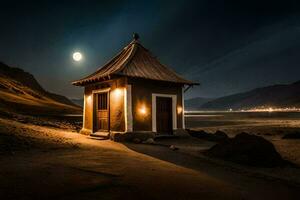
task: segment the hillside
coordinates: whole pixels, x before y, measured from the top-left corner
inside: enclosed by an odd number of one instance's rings
[[[68,99],[66,97],[48,92],[42,88],[33,75],[18,68],[14,68],[0,62],[0,111],[8,111],[27,114],[52,114],[81,113],[81,108],[73,103]]]
[[[83,107],[84,103],[84,102],[83,98],[78,98],[80,99],[70,99],[73,103],[79,106]]]
[[[294,83],[285,85],[277,85],[259,88],[246,92],[223,97],[209,102],[202,105],[200,109],[213,110],[227,110],[231,108],[234,109],[248,109],[256,107],[261,107],[265,106],[272,107],[300,107],[300,81]]]
[[[205,98],[201,97],[198,97],[194,98],[185,100],[185,110],[199,110],[203,104],[204,104],[215,99],[211,98]]]

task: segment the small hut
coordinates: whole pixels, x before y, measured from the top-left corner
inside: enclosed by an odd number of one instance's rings
[[[176,130],[185,128],[184,117],[184,90],[195,84],[194,82],[184,79],[173,71],[162,64],[145,48],[141,44],[136,33],[132,42],[128,45],[118,54],[97,71],[86,77],[71,83],[74,85],[84,87],[84,98],[83,127],[81,132],[88,134],[94,134],[107,135],[117,133],[130,133],[134,132],[138,133],[142,132],[156,134],[173,134]]]

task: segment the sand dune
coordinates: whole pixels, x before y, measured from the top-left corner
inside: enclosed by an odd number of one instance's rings
[[[26,114],[53,114],[57,113],[61,114],[66,113],[81,113],[81,108],[73,103],[65,97],[47,92],[47,91],[42,88],[32,75],[18,68],[13,68],[6,65],[0,62],[0,111],[5,112],[14,112]]]

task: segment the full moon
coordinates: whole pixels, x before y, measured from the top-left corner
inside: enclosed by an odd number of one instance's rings
[[[80,52],[77,52],[73,53],[73,59],[78,62],[78,61],[82,60],[82,54]]]

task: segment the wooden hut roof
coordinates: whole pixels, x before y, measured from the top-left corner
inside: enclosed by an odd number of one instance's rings
[[[147,49],[143,47],[137,39],[135,39],[128,45],[118,54],[111,60],[102,67],[95,72],[88,76],[79,80],[72,82],[73,85],[82,86],[87,84],[96,82],[104,80],[114,75],[130,77],[141,78],[153,80],[172,82],[176,83],[189,85],[193,85],[198,84],[191,81],[187,80],[183,78],[172,70],[162,64],[154,57],[151,54]]]

